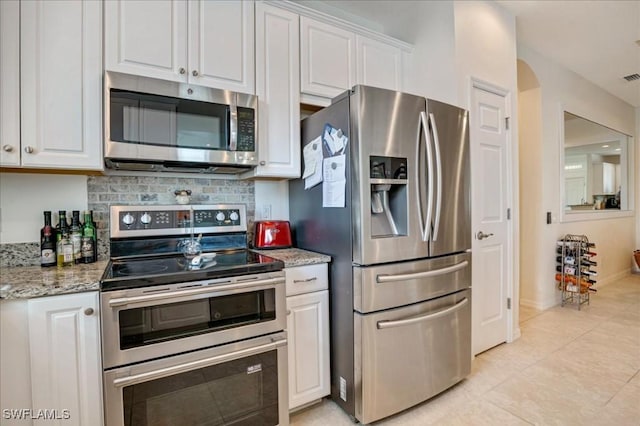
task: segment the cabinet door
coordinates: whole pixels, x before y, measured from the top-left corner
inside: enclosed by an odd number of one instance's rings
[[[189,81],[201,85],[253,94],[255,93],[254,48],[254,3],[250,1],[208,1],[190,0],[189,5]]]
[[[31,367],[32,407],[39,408],[55,409],[60,416],[65,416],[65,411],[70,417],[62,423],[72,425],[101,425],[103,417],[102,402],[102,376],[99,331],[98,292],[81,293],[32,299],[28,303]]]
[[[79,169],[102,169],[102,163],[102,22],[102,3],[90,0],[82,1],[21,1],[20,21],[21,25],[21,127],[22,166]]]
[[[299,105],[300,101],[299,66],[299,18],[297,14],[258,2],[256,8],[256,88],[259,104],[259,166],[251,172],[256,176],[295,178],[300,176],[300,114]]]
[[[20,77],[19,72],[20,38],[20,4],[18,0],[0,1],[0,94],[0,141],[2,145],[0,149],[0,165],[4,166],[13,167],[20,165]]]
[[[330,394],[329,345],[328,291],[323,291],[287,297],[287,316],[289,376],[289,409],[295,408]]]
[[[355,34],[345,30],[301,16],[300,20],[301,32],[301,92],[306,94],[319,96],[327,98],[332,98],[352,87],[356,82]]]
[[[105,70],[114,71],[168,80],[187,82],[187,3],[183,0],[158,1],[122,0],[110,0],[104,2],[105,16]]]
[[[399,91],[402,89],[402,54],[399,48],[359,35],[356,37],[357,65],[357,84],[360,84]]]

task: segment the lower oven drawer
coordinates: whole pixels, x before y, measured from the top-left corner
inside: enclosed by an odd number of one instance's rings
[[[365,315],[355,313],[355,354],[356,364],[362,367],[355,372],[356,398],[356,418],[365,424],[396,413],[428,399],[458,382],[470,373],[471,361],[471,290],[467,289],[453,294],[408,306]]]
[[[106,426],[189,425],[288,425],[287,332],[282,332],[240,342],[105,371],[104,376],[105,416]]]

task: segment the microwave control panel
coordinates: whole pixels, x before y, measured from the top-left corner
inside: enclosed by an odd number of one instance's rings
[[[237,151],[247,151],[251,152],[255,151],[255,126],[256,128],[255,110],[249,108],[237,107],[237,127],[238,125],[237,134]]]

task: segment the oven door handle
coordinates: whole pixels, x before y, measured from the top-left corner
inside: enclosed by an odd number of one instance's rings
[[[195,361],[188,362],[181,364],[155,370],[114,379],[112,384],[116,387],[124,387],[165,377],[225,362],[234,360],[240,358],[254,355],[272,350],[287,344],[287,338],[273,341],[269,343],[253,347],[232,352],[227,354],[219,355]]]
[[[454,305],[433,313],[428,314],[406,319],[401,320],[397,320],[377,321],[377,329],[382,329],[410,325],[424,321],[436,319],[446,315],[461,308],[468,303],[468,298],[465,297]]]
[[[121,307],[129,305],[147,302],[159,301],[169,299],[203,294],[228,290],[245,289],[250,289],[254,287],[282,283],[284,282],[283,277],[278,277],[252,281],[247,281],[225,285],[221,285],[205,286],[194,289],[172,291],[165,293],[157,293],[145,295],[117,298],[110,299],[108,303],[110,307]]]

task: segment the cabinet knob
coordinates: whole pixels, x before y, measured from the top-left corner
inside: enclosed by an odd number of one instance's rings
[[[13,150],[13,146],[7,144],[3,146],[3,150],[6,152],[12,152]]]
[[[92,308],[88,308],[84,310],[84,314],[87,316],[89,316],[93,315],[94,311],[94,309]]]
[[[181,67],[179,70],[180,75],[181,74],[185,74],[186,73],[186,69]]]
[[[266,161],[262,160],[264,161],[260,161],[259,164],[259,165],[264,166],[266,165]]]
[[[26,146],[24,149],[25,153],[31,154],[34,153],[34,148],[30,146]]]
[[[193,70],[192,73],[193,76],[196,77],[200,74],[198,72],[197,70]]]

